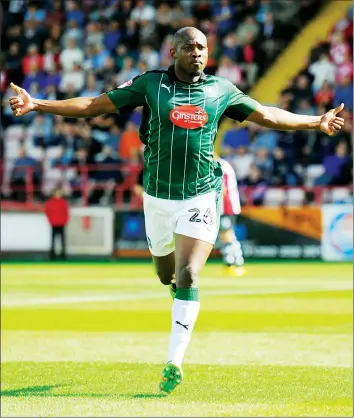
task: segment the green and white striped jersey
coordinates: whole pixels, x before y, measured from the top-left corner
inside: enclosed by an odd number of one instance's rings
[[[176,200],[187,199],[215,190],[221,190],[222,172],[220,165],[213,157],[215,139],[220,118],[225,115],[240,122],[244,120],[255,110],[257,103],[238,89],[226,78],[202,74],[199,81],[191,84],[182,82],[176,78],[173,65],[166,71],[149,71],[138,76],[115,89],[106,93],[118,110],[129,110],[143,105],[143,115],[140,130],[140,138],[144,145],[144,189],[147,194],[160,198]]]

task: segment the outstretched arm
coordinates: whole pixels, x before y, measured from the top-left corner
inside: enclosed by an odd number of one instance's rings
[[[19,87],[11,82],[10,86],[15,91],[16,95],[9,98],[10,105],[14,116],[22,116],[31,111],[37,111],[45,113],[49,113],[66,117],[81,118],[87,118],[96,116],[107,113],[116,113],[117,109],[109,98],[105,93],[96,97],[80,97],[64,100],[43,100],[32,98],[26,90]]]
[[[280,130],[285,130],[318,129],[331,136],[337,133],[344,126],[344,119],[337,116],[344,108],[344,104],[343,103],[336,108],[331,110],[325,114],[320,116],[311,116],[295,114],[279,108],[265,106],[258,104],[255,110],[248,116],[247,120],[271,129]]]

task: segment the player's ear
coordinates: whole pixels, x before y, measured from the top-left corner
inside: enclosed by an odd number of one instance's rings
[[[176,58],[176,50],[175,48],[171,48],[170,51],[171,58],[174,59]]]

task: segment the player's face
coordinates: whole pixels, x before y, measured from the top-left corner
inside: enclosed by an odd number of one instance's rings
[[[207,63],[208,57],[208,53],[207,42],[205,36],[198,33],[192,36],[186,35],[182,42],[178,44],[176,49],[172,49],[171,52],[172,58],[176,59],[176,65],[183,71],[187,74],[191,76],[196,76],[200,75],[203,71]]]

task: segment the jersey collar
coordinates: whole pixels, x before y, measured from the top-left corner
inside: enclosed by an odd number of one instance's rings
[[[168,75],[170,82],[178,81],[183,83],[183,81],[179,80],[176,75],[175,73],[175,69],[174,65],[171,65],[168,69]],[[202,72],[197,82],[193,83],[184,83],[187,84],[193,84],[197,83],[201,81],[205,81],[206,79],[206,74],[203,72]]]

